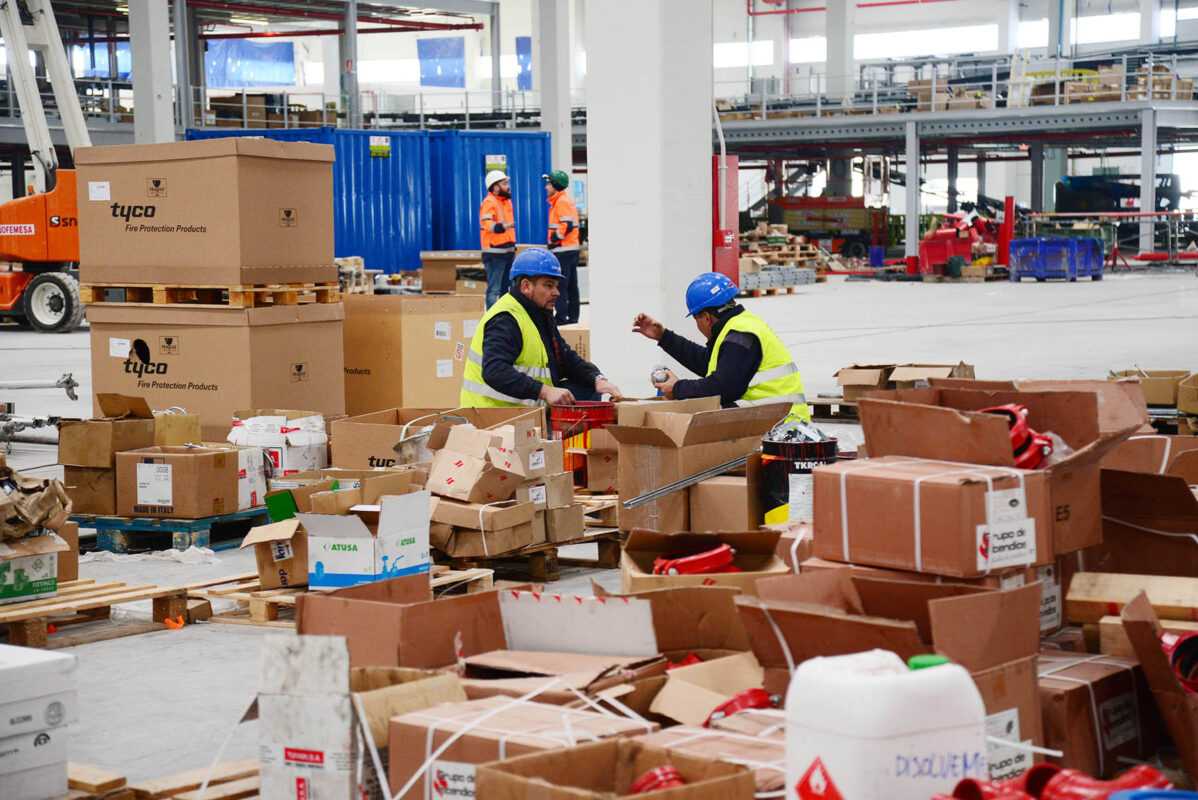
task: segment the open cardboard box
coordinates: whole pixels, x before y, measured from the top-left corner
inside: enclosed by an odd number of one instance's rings
[[[108,393],[97,393],[96,400],[103,417],[95,419],[78,420],[64,419],[59,424],[58,464],[96,468],[114,468],[116,452],[139,449],[155,446],[155,418],[144,398]]]
[[[1146,402],[1150,406],[1176,407],[1178,402],[1178,385],[1192,373],[1185,369],[1145,370],[1136,368],[1110,372],[1112,380],[1129,380],[1138,381]]]
[[[875,648],[892,651],[904,659],[929,652],[941,653],[970,672],[981,693],[988,716],[1011,726],[1006,736],[1013,740],[1043,742],[1036,671],[1039,636],[1040,587],[1036,585],[997,591],[951,583],[935,584],[854,576],[846,569],[760,579],[757,585],[758,597],[741,596],[736,599],[755,655],[765,670],[765,689],[784,696],[794,666],[812,657],[850,654]],[[1012,771],[1031,765],[1029,753],[1003,747],[991,753],[991,760],[1005,762]]]
[[[667,660],[662,656],[620,656],[565,652],[498,650],[463,658],[463,685],[469,698],[474,699],[496,696],[519,697],[548,683],[548,679],[557,679],[559,684],[544,690],[536,697],[537,702],[561,705],[579,705],[579,693],[594,695],[612,688],[666,673]]]
[[[899,389],[915,388],[921,384],[926,384],[935,379],[946,379],[950,378],[965,379],[973,379],[975,375],[975,367],[962,361],[955,364],[900,364],[893,369],[889,376],[889,382]]]
[[[1198,436],[1151,434],[1137,434],[1124,441],[1101,461],[1101,467],[1105,470],[1117,470],[1162,475],[1174,475],[1184,478],[1191,485],[1198,484]]]
[[[617,424],[604,429],[619,443],[618,484],[620,498],[625,501],[672,482],[760,449],[760,437],[790,412],[786,403],[769,404],[722,410],[716,396],[689,400],[630,402],[617,404]],[[688,529],[689,505],[687,491],[678,491],[634,509],[619,507],[619,528],[626,531],[639,528],[669,533]]]
[[[1103,541],[1076,555],[1078,566],[1090,571],[1120,573],[1198,577],[1198,549],[1188,535],[1198,531],[1198,500],[1185,479],[1176,475],[1158,475],[1103,468],[1101,472],[1101,499],[1103,516]]]
[[[1053,516],[1053,552],[1059,555],[1101,543],[1102,533],[1099,482],[1099,461],[1142,426],[1142,420],[1127,407],[1120,419],[1107,421],[1126,423],[1116,430],[1103,429],[1098,412],[1099,394],[1083,391],[1024,391],[930,388],[878,393],[859,402],[866,447],[872,457],[892,455],[1013,468],[1014,462],[1007,420],[997,415],[976,413],[979,409],[1016,402],[1029,409],[1028,424],[1037,431],[1057,433],[1075,452],[1039,472],[1047,475]]]
[[[1128,427],[1134,419],[1147,427],[1149,420],[1147,407],[1138,382],[1129,380],[1037,380],[1025,379],[1001,381],[997,380],[971,380],[952,378],[935,378],[930,381],[931,388],[960,389],[979,391],[1064,392],[1090,392],[1098,395],[1098,426],[1101,433],[1116,433]]]
[[[743,711],[714,724],[712,729],[682,725],[665,728],[656,732],[635,737],[639,741],[677,753],[683,753],[698,757],[752,765],[758,797],[779,797],[784,794],[786,779],[784,738],[776,735],[762,736],[742,732],[737,729],[725,727],[725,722],[743,722],[746,718],[759,712]],[[770,716],[769,727],[785,730],[784,717]]]
[[[775,553],[780,532],[767,530],[742,532],[700,533],[679,533],[667,534],[637,529],[630,533],[621,553],[621,590],[625,593],[677,586],[729,586],[754,595],[757,578],[789,573],[788,567]],[[654,575],[654,559],[686,557],[714,549],[724,544],[731,546],[735,551],[733,566],[739,571],[683,575]]]
[[[855,401],[869,391],[887,388],[891,371],[895,368],[895,364],[877,364],[865,365],[853,364],[837,370],[834,375],[842,390],[843,400],[848,401]]]

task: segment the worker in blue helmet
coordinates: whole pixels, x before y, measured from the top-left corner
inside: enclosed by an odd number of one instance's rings
[[[725,407],[787,402],[791,404],[790,417],[806,421],[810,419],[810,411],[806,403],[801,375],[788,349],[762,318],[748,311],[735,301],[739,290],[728,277],[715,272],[703,274],[691,282],[686,292],[687,311],[707,341],[705,346],[694,343],[668,329],[647,314],[637,314],[632,330],[656,341],[665,352],[701,378],[693,380],[680,380],[666,369],[666,379],[653,384],[665,396],[674,400],[717,395]]]
[[[557,256],[545,249],[528,249],[515,257],[510,274],[512,286],[483,315],[472,338],[464,370],[459,405],[463,407],[508,407],[571,404],[578,400],[599,400],[603,394],[618,399],[621,394],[618,388],[604,377],[596,366],[578,355],[562,338],[555,320],[555,308],[563,275]]]

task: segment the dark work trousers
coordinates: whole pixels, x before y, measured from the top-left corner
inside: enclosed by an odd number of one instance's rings
[[[510,272],[515,253],[511,251],[502,253],[484,252],[482,258],[487,280],[485,300],[488,310],[504,294],[509,291],[510,283]]]
[[[578,270],[579,250],[554,250],[562,269],[563,277],[560,287],[560,295],[556,304],[556,320],[558,325],[571,324],[578,322],[580,315],[580,305],[578,281]]]

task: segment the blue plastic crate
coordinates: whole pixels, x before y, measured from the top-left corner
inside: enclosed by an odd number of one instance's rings
[[[1044,238],[1041,243],[1038,274],[1034,276],[1040,281],[1052,278],[1071,280],[1076,280],[1076,269],[1073,244],[1075,240],[1060,238]]]
[[[1025,238],[1023,239],[1013,239],[1010,244],[1009,257],[1009,280],[1018,282],[1022,277],[1039,277],[1040,251],[1041,240],[1037,238]]]
[[[1104,261],[1104,249],[1102,241],[1096,238],[1087,237],[1072,240],[1073,245],[1075,269],[1075,278],[1089,277],[1093,280],[1101,280],[1103,275]]]

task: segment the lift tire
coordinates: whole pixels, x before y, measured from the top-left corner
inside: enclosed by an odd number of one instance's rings
[[[37,275],[28,285],[22,295],[24,318],[31,327],[41,332],[68,333],[79,327],[83,318],[84,308],[81,302],[78,282],[72,275],[65,272],[45,272]]]
[[[863,258],[867,257],[869,253],[869,246],[860,240],[848,240],[841,246],[841,253],[847,258]]]

